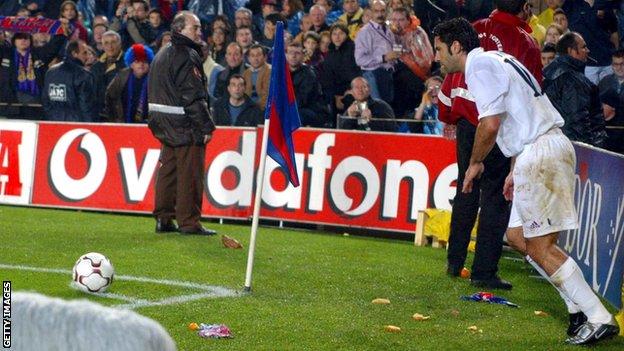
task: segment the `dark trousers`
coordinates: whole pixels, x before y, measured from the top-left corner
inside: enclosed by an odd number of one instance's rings
[[[458,171],[457,191],[452,208],[451,227],[447,256],[449,268],[458,272],[464,265],[467,254],[467,248],[470,241],[471,231],[473,227],[480,207],[481,208],[477,233],[475,257],[472,268],[472,278],[482,280],[493,278],[497,274],[499,260],[502,252],[503,237],[509,221],[510,207],[502,193],[504,182],[510,170],[510,160],[503,155],[496,144],[484,161],[485,170],[480,179],[475,180],[472,192],[468,194],[461,193],[465,173],[469,166],[470,159],[476,131],[476,127],[463,118],[458,122],[456,131]]]
[[[160,160],[161,166],[158,170],[155,187],[155,201],[154,216],[163,221],[169,221],[175,218],[180,229],[194,229],[200,226],[203,189],[205,146],[191,146],[171,147],[163,145],[161,149]]]

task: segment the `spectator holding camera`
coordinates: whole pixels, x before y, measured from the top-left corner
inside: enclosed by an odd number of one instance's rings
[[[351,83],[351,93],[354,100],[347,109],[347,115],[350,117],[357,117],[357,123],[350,123],[351,129],[395,132],[397,128],[394,118],[394,113],[389,104],[382,100],[371,97],[369,82],[362,77],[355,77]],[[378,119],[386,119],[389,121],[373,121],[373,118]]]
[[[443,81],[441,77],[437,76],[429,77],[425,82],[425,91],[422,96],[421,103],[415,113],[414,119],[423,122],[422,128],[423,134],[438,135],[442,135],[442,124],[438,119],[438,94]]]

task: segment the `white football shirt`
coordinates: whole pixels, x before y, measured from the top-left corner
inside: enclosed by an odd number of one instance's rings
[[[465,70],[465,78],[468,89],[474,98],[479,114],[478,119],[498,114],[502,115],[501,122],[496,141],[503,154],[508,157],[516,156],[522,152],[525,145],[531,144],[540,136],[555,127],[560,127],[564,125],[564,120],[545,94],[541,93],[541,88],[537,81],[521,63],[511,55],[496,51],[484,52],[482,48],[476,48],[468,53]]]

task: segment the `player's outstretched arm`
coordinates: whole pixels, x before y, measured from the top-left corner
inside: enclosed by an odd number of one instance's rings
[[[481,176],[484,170],[483,161],[493,147],[496,141],[496,138],[500,124],[500,114],[480,118],[474,142],[470,161],[470,165],[467,171],[464,179],[462,192],[467,193],[472,192],[473,181]]]

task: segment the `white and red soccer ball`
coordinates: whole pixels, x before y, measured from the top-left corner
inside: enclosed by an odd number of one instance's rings
[[[84,292],[93,293],[104,292],[113,283],[114,269],[112,263],[107,257],[99,253],[91,252],[81,256],[76,262],[73,268],[73,285]]]

